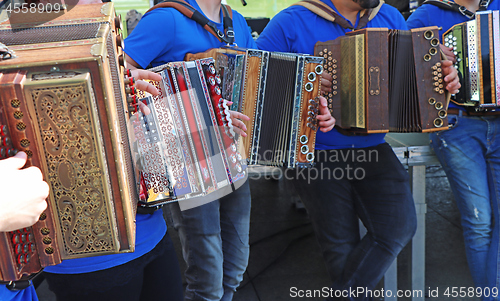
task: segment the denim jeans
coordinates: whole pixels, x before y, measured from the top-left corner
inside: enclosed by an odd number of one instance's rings
[[[248,181],[235,191],[219,199],[201,206],[183,211],[180,210],[178,203],[172,203],[167,206],[167,212],[170,212],[174,227],[178,230],[182,246],[183,256],[187,266],[185,273],[187,284],[185,295],[185,300],[220,300],[227,301],[232,300],[234,293],[242,280],[248,263],[249,251],[249,238],[250,210],[251,206],[249,185]]]
[[[449,115],[448,120],[453,126],[450,130],[439,132],[431,135],[432,146],[446,173],[460,213],[468,263],[473,280],[476,287],[500,288],[499,283],[500,258],[499,245],[499,216],[500,162],[500,116],[471,117],[465,116]],[[500,300],[497,298],[485,298],[482,300]]]
[[[301,175],[299,169],[294,180],[295,187],[307,209],[326,262],[328,271],[333,282],[332,289],[339,293],[360,288],[373,290],[404,246],[410,241],[416,230],[416,212],[409,184],[409,176],[388,144],[385,143],[371,148],[316,151],[316,167],[306,170],[306,176]],[[370,300],[363,295],[354,295],[337,298],[333,295],[329,300]],[[367,233],[361,240],[359,232],[359,218],[367,229]]]

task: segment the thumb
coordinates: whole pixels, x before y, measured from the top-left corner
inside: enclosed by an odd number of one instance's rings
[[[26,153],[21,151],[22,152],[19,152],[14,156],[6,159],[0,160],[0,169],[20,169],[25,165],[27,160],[27,156]]]

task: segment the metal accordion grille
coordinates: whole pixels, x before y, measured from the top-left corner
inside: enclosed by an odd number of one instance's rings
[[[67,25],[53,26],[29,28],[14,30],[0,30],[0,36],[2,36],[2,43],[8,46],[17,45],[37,44],[42,43],[48,43],[62,41],[66,41],[90,39],[97,38],[101,24],[102,23],[92,23],[90,24],[81,24]]]

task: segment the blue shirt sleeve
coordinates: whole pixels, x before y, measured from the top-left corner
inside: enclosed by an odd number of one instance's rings
[[[259,36],[256,42],[258,48],[262,50],[271,51],[277,51],[292,52],[291,41],[293,41],[296,30],[294,28],[293,22],[291,22],[292,15],[286,11],[282,11],[272,18],[263,31]]]
[[[406,22],[407,26],[411,29],[425,27],[436,25],[429,21],[430,16],[425,7],[426,6],[421,6],[416,10],[412,13]]]
[[[174,44],[168,37],[168,32],[166,36],[164,31],[174,32],[177,30],[172,11],[167,9],[159,8],[144,15],[131,34],[125,40],[125,53],[143,68],[146,68],[154,59],[159,57],[164,53],[170,51]],[[157,33],[152,32],[154,28],[159,30]]]

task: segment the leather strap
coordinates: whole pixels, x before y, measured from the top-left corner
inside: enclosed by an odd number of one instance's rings
[[[475,15],[475,13],[470,11],[464,6],[462,6],[452,1],[446,0],[427,0],[422,3],[425,4],[431,4],[441,8],[458,12],[470,19],[474,19]],[[481,0],[479,4],[479,7],[477,11],[483,11],[487,10],[487,8],[490,2],[490,0]]]
[[[319,0],[304,0],[291,5],[297,5],[305,7],[314,13],[323,18],[329,21],[336,23],[345,29],[355,30],[364,28],[369,21],[373,19],[380,9],[384,2],[385,1],[381,0],[379,5],[375,8],[367,10],[363,10],[361,13],[361,17],[359,21],[357,26],[354,28],[346,19],[341,16],[333,9],[325,3]]]
[[[223,18],[224,32],[219,31],[215,24],[198,11],[192,6],[184,0],[168,0],[159,3],[149,9],[146,13],[151,11],[157,8],[171,7],[176,9],[187,17],[195,21],[213,35],[220,41],[229,45],[234,44],[234,32],[232,18],[232,9],[227,5],[222,4]]]

